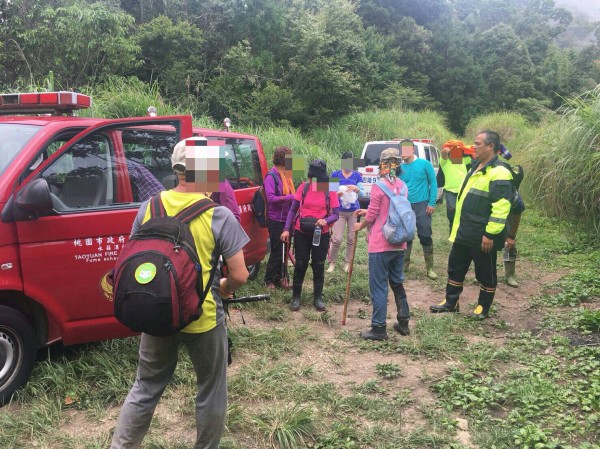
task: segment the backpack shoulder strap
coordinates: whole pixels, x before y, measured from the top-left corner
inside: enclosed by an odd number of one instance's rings
[[[408,189],[406,183],[403,183],[402,188],[401,186],[400,194],[404,195],[403,194],[403,192],[406,192],[408,195]]]
[[[164,217],[167,215],[163,204],[160,196],[160,192],[152,197],[150,201],[150,217]]]
[[[377,180],[376,185],[391,199],[394,195],[391,191],[383,182]]]
[[[310,186],[309,182],[306,182],[303,189],[301,199],[301,205],[303,205],[305,197],[310,187]]]
[[[179,212],[179,213],[174,216],[186,224],[196,218],[209,209],[215,207],[216,203],[209,199],[205,198],[196,202]]]
[[[281,191],[282,191],[279,187],[277,182],[277,178],[273,172],[272,171],[268,171],[266,176],[271,176],[273,179],[275,188],[275,192],[277,196],[281,196]],[[263,184],[264,186],[264,181]],[[279,194],[278,192],[279,189]]]
[[[188,224],[193,220],[208,210],[217,206],[217,204],[208,198],[205,198],[194,203],[178,213],[175,217],[182,221],[184,223]],[[202,299],[205,299],[212,285],[218,264],[217,262],[209,274],[209,278],[207,283],[202,290]],[[202,271],[199,269],[196,284],[196,290],[200,293],[202,286]],[[197,262],[200,265],[198,257]]]

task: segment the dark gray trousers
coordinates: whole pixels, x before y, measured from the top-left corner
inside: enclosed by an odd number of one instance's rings
[[[126,399],[119,416],[112,440],[111,449],[123,449],[138,448],[149,428],[155,408],[166,387],[170,381],[177,365],[179,348],[182,343],[186,346],[196,373],[198,391],[196,397],[196,421],[197,435],[194,449],[217,449],[224,429],[227,409],[227,337],[225,325],[221,324],[209,332],[192,334],[180,332],[169,337],[155,337],[142,333],[139,351],[139,363],[135,382]]]

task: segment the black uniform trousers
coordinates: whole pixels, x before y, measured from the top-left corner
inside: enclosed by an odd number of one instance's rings
[[[463,290],[463,285],[465,277],[469,269],[471,262],[473,262],[475,269],[475,276],[481,285],[479,295],[478,304],[482,305],[487,312],[494,298],[497,282],[497,271],[496,267],[497,253],[494,249],[489,253],[482,252],[481,246],[472,247],[454,242],[449,256],[448,267],[448,279],[446,289],[446,300],[451,306],[456,304]]]

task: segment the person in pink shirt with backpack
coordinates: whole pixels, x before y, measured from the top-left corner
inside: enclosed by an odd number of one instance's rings
[[[405,336],[409,335],[409,307],[405,290],[403,286],[404,276],[403,272],[404,256],[407,243],[391,244],[384,238],[383,227],[389,214],[390,199],[378,185],[374,184],[371,190],[371,197],[369,206],[367,210],[361,209],[354,213],[366,217],[363,221],[355,224],[354,231],[359,231],[367,227],[367,231],[369,266],[369,285],[373,310],[370,329],[362,332],[361,337],[368,340],[384,340],[388,338],[386,326],[388,287],[388,282],[394,294],[397,311],[397,321],[393,326],[396,331]],[[407,196],[408,190],[405,183],[399,178],[401,161],[398,149],[388,148],[382,151],[380,158],[380,180],[396,195],[401,194]]]

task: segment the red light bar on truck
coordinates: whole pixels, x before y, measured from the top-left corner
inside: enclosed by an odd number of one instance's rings
[[[75,92],[61,91],[59,92],[23,93],[5,94],[0,95],[0,115],[19,114],[47,114],[58,115],[63,114],[72,115],[74,110],[89,108],[91,105],[91,97]]]

